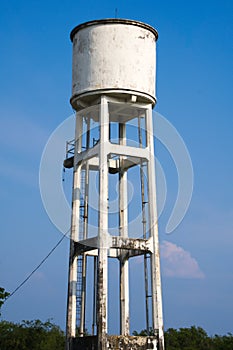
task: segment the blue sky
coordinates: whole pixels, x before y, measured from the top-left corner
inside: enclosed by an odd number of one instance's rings
[[[74,26],[87,20],[114,17],[116,7],[119,17],[143,21],[155,27],[159,33],[157,49],[157,111],[166,117],[176,128],[184,140],[191,156],[195,177],[193,197],[188,213],[177,229],[171,235],[165,234],[165,228],[173,206],[177,190],[177,175],[169,155],[161,144],[157,143],[156,154],[164,169],[168,186],[168,195],[164,211],[160,219],[160,237],[162,248],[162,273],[165,328],[171,327],[202,326],[211,334],[233,332],[233,305],[232,301],[233,285],[232,257],[233,245],[233,177],[232,154],[233,145],[232,96],[232,12],[233,8],[232,1],[145,1],[88,1],[10,1],[2,0],[0,6],[0,40],[1,44],[0,67],[0,115],[1,119],[0,156],[1,229],[0,246],[0,285],[10,292],[23,280],[57,242],[62,235],[50,221],[42,204],[39,187],[39,169],[42,152],[50,135],[59,124],[72,114],[69,100],[71,93],[71,55],[72,49],[69,34]],[[65,320],[68,250],[68,240],[64,240],[52,255],[23,288],[8,301],[3,310],[3,318],[14,321],[39,318],[43,320],[51,318],[63,328]],[[132,314],[132,329],[140,330],[142,326],[141,305]],[[131,297],[139,305],[139,289]],[[110,328],[114,332],[115,322],[111,319]],[[132,276],[137,266],[132,265]]]

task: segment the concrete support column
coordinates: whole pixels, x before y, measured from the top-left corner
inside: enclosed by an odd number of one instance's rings
[[[98,350],[107,350],[107,331],[108,327],[107,322],[107,302],[108,292],[107,288],[108,274],[108,251],[107,247],[108,237],[108,168],[107,149],[107,145],[109,142],[109,116],[107,99],[103,96],[101,97],[100,120],[100,140],[99,163],[99,230],[98,237],[99,241],[98,268],[98,282],[97,305],[97,312],[98,318],[97,323],[98,345]]]
[[[123,252],[120,258],[120,334],[125,336],[129,335],[129,267],[128,260]],[[120,228],[119,231],[119,235],[123,237],[128,237],[128,216],[127,193],[127,171],[121,169],[121,165],[123,168],[124,156],[120,156],[119,186],[119,224]],[[119,135],[120,145],[126,145],[126,124],[119,124]]]
[[[163,327],[162,304],[161,277],[160,274],[160,255],[159,250],[158,227],[158,222],[156,202],[156,194],[155,171],[154,144],[152,112],[152,107],[146,111],[146,113],[147,142],[149,150],[148,173],[148,190],[149,210],[149,214],[150,236],[153,237],[153,252],[151,255],[151,272],[152,294],[152,316],[153,328],[158,334],[159,341],[158,348],[160,350],[164,350],[164,334]]]
[[[68,288],[67,307],[66,332],[67,336],[66,347],[67,350],[72,350],[70,344],[70,338],[76,337],[76,296],[77,274],[77,257],[74,253],[74,242],[77,242],[79,239],[79,220],[80,198],[80,189],[81,169],[81,165],[77,166],[76,161],[76,155],[81,151],[82,129],[82,118],[77,115],[76,118],[75,146],[73,181],[72,206],[71,228],[70,231],[70,248],[69,265]]]

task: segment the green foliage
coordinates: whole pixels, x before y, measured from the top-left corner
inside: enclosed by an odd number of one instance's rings
[[[224,350],[232,350],[233,348],[233,335],[230,333],[226,334],[228,335],[221,336],[215,335],[212,339],[213,345],[214,345],[213,349]]]
[[[230,332],[227,336],[220,336],[216,335],[213,337],[209,337],[203,329],[199,327],[192,326],[191,328],[181,328],[178,330],[170,328],[165,332],[165,349],[168,350],[233,350],[233,336]]]
[[[6,292],[4,288],[0,287],[0,317],[1,315],[1,308],[4,303],[4,302],[10,294],[11,293]]]
[[[4,321],[0,322],[0,349],[3,350],[64,350],[65,343],[65,339],[64,332],[57,326],[53,324],[49,321],[44,322],[44,323],[39,320],[33,321],[24,321],[20,324],[15,324],[10,322]]]
[[[216,335],[213,337],[209,337],[207,333],[200,327],[193,326],[189,328],[181,328],[177,330],[170,327],[165,333],[165,349],[168,350],[233,350],[233,334],[229,333],[223,336]],[[135,336],[145,336],[150,335],[152,336],[156,334],[151,327],[148,334],[146,330],[142,330],[141,332],[134,331],[133,334]]]
[[[177,349],[182,350],[203,350],[212,349],[210,346],[210,339],[205,331],[201,328],[192,326],[191,328],[181,328],[178,330],[176,330],[172,328],[168,329],[165,333],[165,342],[167,350],[173,350]]]

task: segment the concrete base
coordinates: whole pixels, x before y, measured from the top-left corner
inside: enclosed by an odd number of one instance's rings
[[[157,341],[156,337],[150,336],[152,337],[142,336],[118,336],[112,335],[107,337],[107,349],[112,350],[151,350],[149,349],[157,350]],[[102,350],[98,349],[97,340],[97,336],[87,336],[85,337],[79,337],[73,339],[72,350]]]
[[[81,337],[73,338],[72,345],[71,349],[74,350],[98,350],[97,336],[84,336],[86,337]]]
[[[147,350],[152,349],[156,350],[157,348],[157,341],[156,337],[138,336],[109,336],[107,337],[108,343],[108,349],[117,350],[139,350],[137,349],[143,350]]]

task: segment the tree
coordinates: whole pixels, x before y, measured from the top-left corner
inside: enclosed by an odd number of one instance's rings
[[[212,342],[211,338],[209,338],[206,332],[200,327],[197,327],[193,326],[189,328],[181,328],[178,330],[171,328],[168,329],[165,333],[165,339],[166,349],[169,350],[177,350],[175,349],[184,350],[209,350],[216,349],[212,347]]]
[[[0,322],[0,349],[3,350],[64,350],[65,342],[65,336],[63,331],[57,326],[51,323],[49,320],[43,323],[39,320],[32,321],[23,321],[19,324],[15,324],[11,322],[4,321]]]
[[[213,346],[214,344],[214,349],[221,350],[232,350],[233,348],[233,335],[231,333],[227,333],[229,334],[222,336],[216,335],[212,338]]]
[[[7,298],[8,296],[9,298],[10,293],[6,292],[4,288],[0,287],[0,317],[1,315],[1,308],[4,303],[4,302]]]

